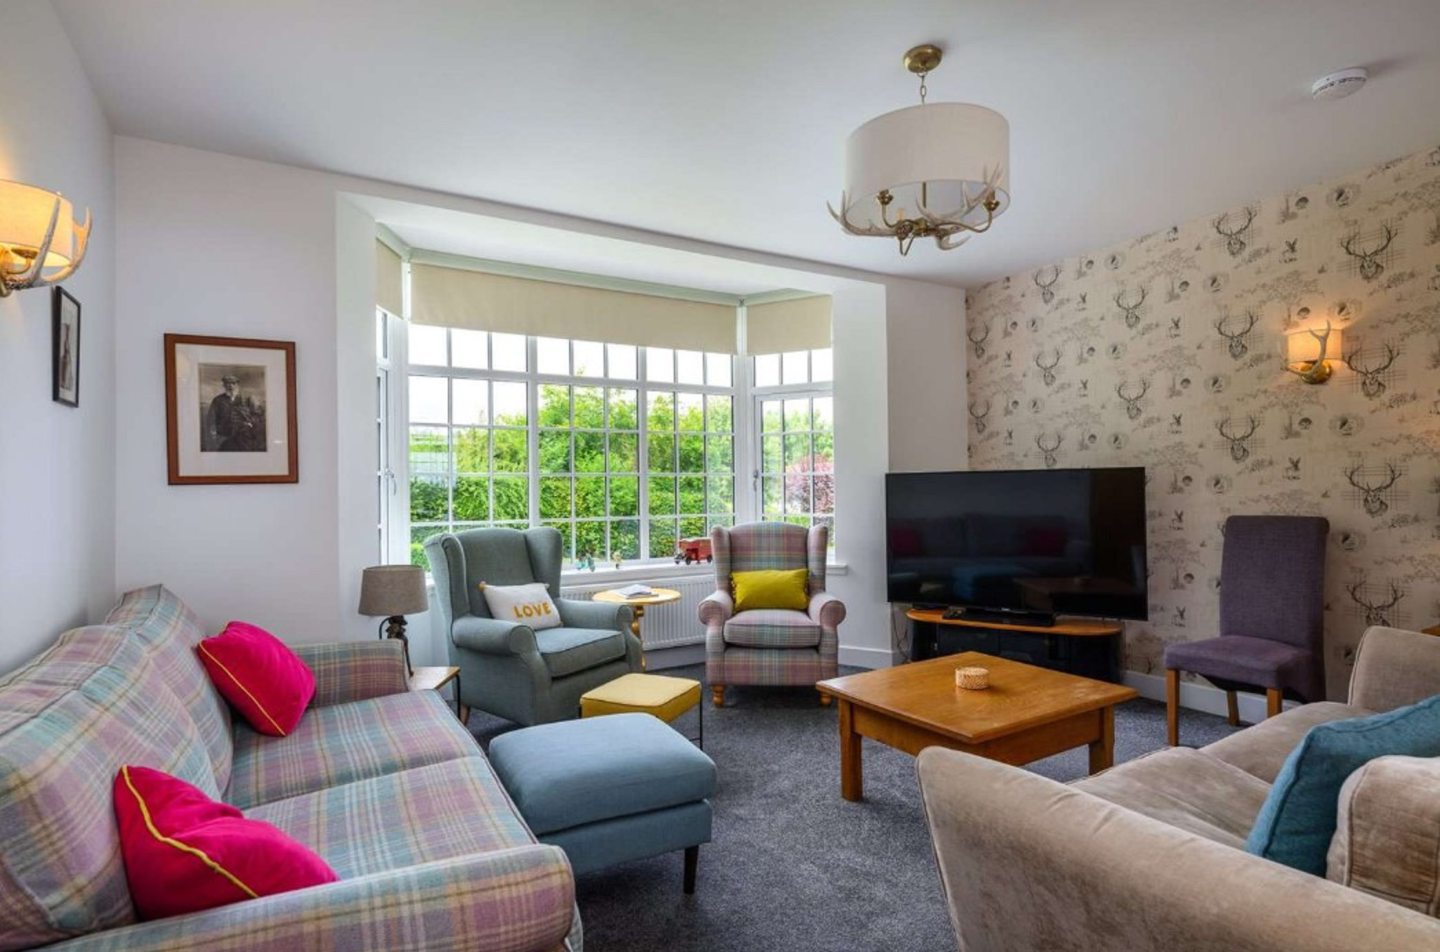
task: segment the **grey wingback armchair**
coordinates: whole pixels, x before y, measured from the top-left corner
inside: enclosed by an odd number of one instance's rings
[[[576,717],[582,693],[641,667],[641,643],[630,633],[631,607],[559,597],[562,554],[560,534],[553,528],[514,529],[482,528],[433,536],[424,543],[436,584],[436,600],[446,634],[451,663],[461,669],[462,700],[465,704],[528,726]],[[534,630],[526,625],[491,617],[480,583],[500,585],[545,582],[559,610],[562,627]]]

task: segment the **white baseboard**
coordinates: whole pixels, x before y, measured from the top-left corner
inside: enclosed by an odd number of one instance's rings
[[[838,660],[841,665],[875,669],[893,666],[897,660],[894,653],[891,649],[885,649],[849,646],[840,645]]]
[[[649,650],[645,651],[646,670],[652,671],[702,663],[705,661],[705,647],[703,643],[692,644]]]
[[[1180,704],[1182,708],[1223,716],[1227,714],[1226,696],[1223,690],[1211,685],[1182,681],[1180,687]],[[1124,683],[1137,690],[1142,697],[1162,702],[1166,700],[1165,682],[1162,676],[1131,672],[1125,672]],[[1240,720],[1245,723],[1258,723],[1266,718],[1265,696],[1240,691],[1238,695],[1238,709]],[[1294,702],[1285,702],[1285,708],[1296,706]]]
[[[645,651],[647,670],[655,671],[705,662],[705,647],[702,643],[665,648],[661,648]],[[891,651],[885,649],[841,646],[839,650],[839,663],[843,665],[872,669],[892,666],[897,660]]]

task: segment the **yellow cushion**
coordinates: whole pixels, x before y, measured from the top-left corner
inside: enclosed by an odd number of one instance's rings
[[[700,702],[700,682],[691,679],[636,673],[624,675],[586,693],[580,699],[582,717],[635,712],[649,713],[667,722],[671,722]]]
[[[803,611],[808,608],[809,600],[807,590],[808,570],[804,568],[790,570],[762,570],[731,573],[736,612],[760,609],[786,609]]]

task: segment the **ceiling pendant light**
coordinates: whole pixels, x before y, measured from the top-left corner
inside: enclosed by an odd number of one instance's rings
[[[957,248],[973,234],[985,232],[1009,205],[1009,133],[1007,119],[991,109],[967,103],[926,103],[926,76],[939,65],[943,52],[934,45],[920,45],[906,52],[903,65],[919,77],[921,104],[879,115],[857,128],[847,139],[845,184],[839,211],[826,204],[833,218],[851,235],[895,238],[904,256],[916,238],[931,237],[942,250]]]

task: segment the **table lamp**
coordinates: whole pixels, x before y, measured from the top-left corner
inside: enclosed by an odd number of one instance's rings
[[[397,638],[402,642],[408,674],[413,674],[408,649],[405,615],[428,611],[428,605],[424,569],[411,565],[383,565],[364,568],[363,572],[359,608],[361,614],[372,617],[382,617],[383,637]]]

